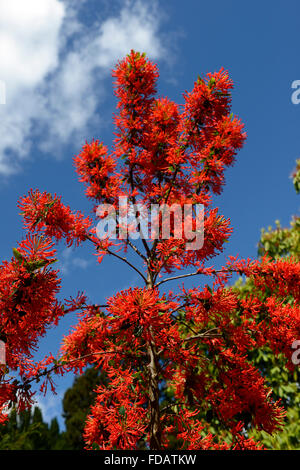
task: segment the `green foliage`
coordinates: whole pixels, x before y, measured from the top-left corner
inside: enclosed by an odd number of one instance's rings
[[[96,395],[93,391],[100,383],[106,383],[106,379],[99,369],[89,368],[80,376],[76,377],[72,386],[65,392],[63,400],[63,405],[66,430],[63,432],[60,431],[57,418],[53,418],[49,424],[44,421],[40,408],[36,407],[32,410],[25,411],[17,415],[16,410],[12,410],[6,423],[0,427],[0,450],[80,450],[84,449],[84,443],[82,435],[87,415]]]
[[[300,191],[300,160],[299,158],[296,162],[297,165],[295,171],[293,175],[293,182],[296,192],[299,193]]]
[[[277,259],[281,257],[291,256],[300,260],[300,217],[296,217],[294,216],[291,221],[289,228],[283,228],[278,220],[275,222],[276,228],[269,227],[268,230],[262,229],[261,238],[258,245],[258,255],[262,256],[266,254],[273,259]],[[297,164],[296,169],[293,174],[293,182],[296,192],[300,193],[300,159],[296,162]]]
[[[61,449],[65,448],[63,435],[60,433],[58,423],[55,417],[49,425],[43,421],[42,412],[38,407],[35,407],[33,411],[31,410],[24,411],[17,415],[15,408],[11,412],[8,420],[4,425],[0,427],[0,450],[42,450]]]
[[[266,254],[273,259],[277,259],[281,257],[293,256],[300,260],[300,218],[293,217],[289,228],[282,228],[279,221],[276,221],[276,228],[269,227],[267,231],[263,229],[262,231],[261,238],[258,245],[258,253],[261,257]]]
[[[63,400],[63,405],[65,424],[66,428],[65,437],[67,448],[73,450],[79,450],[84,448],[83,433],[86,418],[96,395],[94,391],[98,385],[106,383],[106,379],[99,369],[93,368],[88,368],[83,375],[77,377],[74,382],[72,387],[66,391]]]
[[[15,248],[13,248],[13,255],[20,265],[23,263],[28,273],[33,273],[38,270],[57,261],[56,259],[50,260],[52,261],[46,260],[40,260],[30,261],[28,262],[24,256]]]

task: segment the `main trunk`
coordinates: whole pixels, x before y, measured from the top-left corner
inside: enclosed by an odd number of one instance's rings
[[[160,417],[159,394],[159,385],[158,362],[158,358],[155,344],[152,329],[150,326],[149,331],[150,335],[150,339],[147,345],[147,351],[149,359],[149,362],[147,366],[148,370],[148,374],[150,411],[150,448],[153,450],[157,450],[161,449],[161,432]],[[152,288],[153,286],[151,275],[148,271],[147,286],[148,288]]]

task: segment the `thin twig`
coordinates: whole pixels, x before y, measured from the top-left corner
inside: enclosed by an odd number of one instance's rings
[[[168,199],[170,195],[172,188],[173,190],[173,185],[175,181],[177,174],[179,170],[179,165],[177,165],[173,175],[173,177],[170,183],[170,185],[167,191],[167,193],[165,197],[164,204],[167,204]],[[150,255],[150,256],[151,261],[154,257],[155,252],[157,245],[159,241],[159,238],[158,238],[154,240],[151,250]]]
[[[192,273],[188,273],[177,276],[167,278],[157,283],[156,283],[154,287],[157,287],[162,284],[170,281],[179,279],[193,276],[198,275],[207,275],[211,274],[216,275],[219,273],[231,273],[236,272],[242,274],[242,269],[226,268],[225,269],[221,269],[217,270],[215,269],[210,272],[212,273],[208,273],[201,271],[197,271]]]
[[[174,402],[176,403],[172,403],[168,405],[161,409],[161,413],[163,413],[170,408],[172,408],[174,406],[186,405],[186,403],[184,402]]]
[[[130,182],[132,193],[134,190],[133,171],[133,166],[131,166],[129,170]],[[151,253],[150,249],[147,243],[143,237],[141,239],[145,249],[148,256],[149,258],[151,254]],[[136,200],[134,196],[132,196],[133,203],[136,204]],[[146,259],[147,261],[148,263],[148,259]]]
[[[171,314],[172,318],[176,321],[180,323],[186,327],[191,331],[194,333],[196,333],[196,331],[190,326],[185,322],[177,317],[175,315]]]
[[[104,250],[109,254],[121,260],[131,267],[134,270],[142,277],[146,284],[147,282],[146,277],[131,263],[124,257],[121,256],[107,248]],[[91,241],[96,247],[97,250],[100,249],[100,248],[91,237],[87,235],[87,239]]]
[[[123,257],[108,249],[106,249],[107,253],[111,255],[116,257],[124,262],[137,272],[143,279],[145,282],[146,284],[147,282],[146,277],[132,264],[124,257]]]
[[[148,261],[147,259],[138,249],[129,239],[126,239],[125,242],[127,244],[143,259],[147,262]]]
[[[183,278],[194,276],[198,274],[202,274],[202,272],[199,272],[197,271],[193,273],[189,273],[181,275],[168,278],[164,279],[157,283],[156,283],[154,287],[157,287],[162,284],[166,282]]]
[[[179,306],[170,313],[170,316],[176,321],[187,327],[189,330],[196,334],[198,333],[189,325],[183,320],[174,315],[177,311],[189,305],[188,303],[185,303]]]
[[[86,305],[88,304],[84,304],[75,308],[70,307],[72,308],[66,309],[64,310],[64,314],[65,314],[78,310],[87,309],[92,307],[93,308],[106,308],[109,306],[106,304],[100,305],[96,304]]]
[[[184,342],[200,338],[210,338],[219,337],[223,335],[220,333],[211,334],[208,332],[219,329],[217,328],[212,328],[212,329],[205,331],[207,332],[196,334],[198,335],[190,336],[182,340],[182,342]]]
[[[31,378],[27,379],[23,382],[19,388],[23,388],[32,382],[33,382],[44,376],[49,374],[60,368],[62,368],[66,366],[68,366],[73,363],[87,358],[93,356],[103,355],[108,354],[120,354],[129,356],[133,356],[133,355],[127,352],[109,350],[111,351],[98,351],[87,354],[63,363],[58,364],[58,363],[49,369],[47,369]],[[135,356],[133,357],[137,358],[140,356]],[[146,356],[148,355],[144,355],[142,356]]]

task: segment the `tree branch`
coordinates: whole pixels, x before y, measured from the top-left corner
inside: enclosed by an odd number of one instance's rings
[[[19,388],[23,388],[35,381],[36,381],[42,377],[45,376],[58,369],[63,368],[66,366],[89,357],[94,356],[109,354],[119,354],[126,355],[132,357],[133,355],[127,352],[117,351],[111,350],[109,351],[96,351],[73,359],[69,361],[65,361],[62,363],[58,363],[51,367],[51,368],[43,370],[42,372],[30,378],[23,381]],[[137,356],[133,356],[137,358],[139,357]]]
[[[146,284],[147,282],[146,277],[131,263],[124,257],[121,256],[107,248],[104,250],[109,254],[121,260],[131,267],[134,270],[142,277]],[[97,250],[101,249],[89,235],[87,235],[87,239],[91,241],[96,247]]]
[[[132,264],[124,257],[123,257],[108,249],[106,249],[107,253],[111,255],[116,257],[124,262],[137,272],[143,279],[145,282],[146,284],[147,282],[146,277]]]
[[[179,279],[193,276],[198,275],[208,275],[213,274],[211,275],[216,275],[220,273],[234,273],[232,272],[243,274],[242,269],[226,268],[225,269],[213,270],[209,273],[207,273],[200,271],[199,270],[192,273],[188,273],[168,278],[164,279],[160,282],[156,283],[154,287],[158,287],[160,285],[166,282]]]
[[[154,287],[157,287],[162,284],[166,282],[183,278],[194,276],[198,274],[203,274],[203,273],[196,271],[198,272],[190,273],[189,273],[172,277],[164,279],[161,281],[157,283],[156,283]]]
[[[126,239],[125,242],[127,244],[146,262],[148,261],[147,259],[138,249],[129,239]]]
[[[213,330],[218,330],[218,328],[212,328],[202,333],[197,334],[192,336],[190,336],[182,340],[182,342],[186,342],[192,340],[200,338],[212,338],[222,336],[222,334],[220,333],[211,334],[210,332],[215,331]]]

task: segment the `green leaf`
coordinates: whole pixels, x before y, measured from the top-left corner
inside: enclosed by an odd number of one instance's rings
[[[24,256],[15,248],[13,248],[13,254],[15,258],[19,263],[20,264],[25,261],[26,263],[26,260]]]
[[[213,77],[209,80],[208,85],[208,86],[210,89],[214,87],[216,83],[216,79]]]
[[[27,263],[28,267],[27,268],[28,272],[33,272],[46,266],[54,263],[58,260],[56,259],[54,259],[50,261],[48,260],[40,260],[29,262]]]

